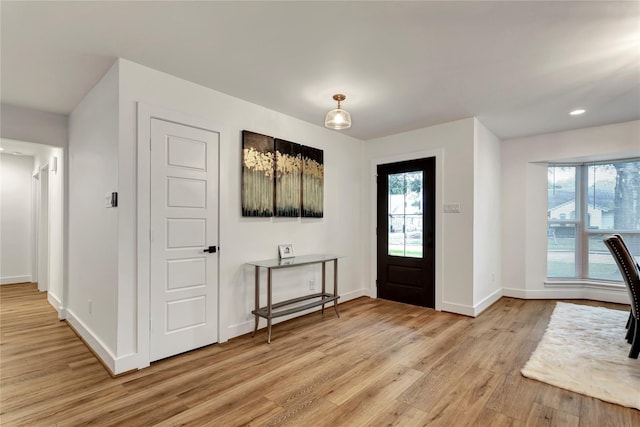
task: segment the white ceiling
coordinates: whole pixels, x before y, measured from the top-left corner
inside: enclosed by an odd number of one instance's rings
[[[12,140],[10,139],[0,138],[0,154],[7,155],[27,156],[34,157],[41,157],[46,158],[50,150],[48,146],[40,144],[28,142]]]
[[[475,115],[502,139],[640,119],[640,2],[584,1],[512,2],[237,2],[15,2],[1,1],[1,101],[5,103],[68,115],[118,56],[321,126],[326,112],[335,105],[330,96],[339,92],[348,95],[342,106],[352,114],[353,127],[344,132],[356,138],[369,139]],[[570,117],[568,111],[578,107],[588,109],[584,116]]]

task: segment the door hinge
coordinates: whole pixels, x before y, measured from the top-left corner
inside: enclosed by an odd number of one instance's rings
[[[153,330],[152,329],[152,320],[150,317],[149,322],[149,331]]]
[[[153,231],[151,228],[149,231],[149,236],[150,242],[153,242]]]
[[[149,148],[151,152],[152,146],[152,140],[150,137],[149,142]]]

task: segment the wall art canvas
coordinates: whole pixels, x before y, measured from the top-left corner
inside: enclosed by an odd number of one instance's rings
[[[273,217],[274,201],[274,175],[275,165],[274,138],[249,131],[243,131],[243,157],[242,180],[242,215],[249,217]]]
[[[275,139],[275,162],[276,166],[275,181],[275,216],[282,217],[299,217],[301,210],[302,160],[301,145],[280,139]]]
[[[302,159],[303,163],[302,176],[302,217],[312,217],[319,218],[323,217],[323,197],[324,175],[323,150],[302,146]]]

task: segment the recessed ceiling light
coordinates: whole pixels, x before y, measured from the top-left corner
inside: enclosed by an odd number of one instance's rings
[[[584,109],[578,109],[571,111],[569,114],[573,116],[581,115],[585,113],[587,111]]]
[[[20,156],[23,154],[20,152],[15,151],[15,152],[10,153],[15,156]]]
[[[4,148],[0,147],[0,151],[4,151]]]

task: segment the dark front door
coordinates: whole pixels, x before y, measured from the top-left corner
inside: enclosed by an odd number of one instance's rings
[[[427,307],[435,308],[435,157],[395,163],[378,165],[377,176],[377,297]]]

